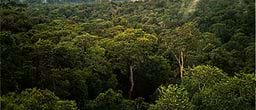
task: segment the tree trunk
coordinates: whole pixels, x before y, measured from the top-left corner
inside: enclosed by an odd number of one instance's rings
[[[184,54],[183,50],[180,50],[178,56],[178,57],[175,55],[174,55],[177,61],[178,61],[179,67],[179,73],[181,80],[183,78],[184,64]]]
[[[134,82],[133,71],[133,67],[135,66],[130,65],[129,67],[130,75],[130,79],[129,77],[131,86],[129,92],[129,98],[131,99],[132,98],[132,94],[134,89]]]
[[[183,76],[184,64],[184,58],[183,51],[180,51],[180,57],[179,55],[180,65],[179,63],[180,67],[180,77],[182,80]]]

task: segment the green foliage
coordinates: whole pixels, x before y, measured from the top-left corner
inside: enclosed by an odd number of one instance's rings
[[[157,39],[154,35],[148,34],[143,31],[140,29],[128,29],[123,32],[115,36],[111,39],[103,39],[101,43],[102,47],[104,47],[107,52],[108,52],[107,56],[110,62],[113,66],[111,67],[115,70],[119,71],[117,74],[120,76],[124,75],[128,76],[128,74],[130,74],[136,71],[139,67],[145,60],[149,55],[153,54],[154,45],[156,44],[157,40]],[[120,85],[123,86],[127,87],[127,83],[123,83],[123,81],[121,81]],[[132,68],[136,68],[131,71],[131,70],[128,69],[132,67]]]
[[[251,74],[243,74],[235,77],[231,77],[218,83],[214,84],[210,87],[208,87],[204,89],[198,93],[193,97],[192,101],[196,106],[195,110],[196,109],[204,109],[211,110],[222,109],[226,110],[228,109],[251,110],[255,109],[255,93],[256,81],[255,77]]]
[[[219,82],[223,79],[227,78],[227,75],[221,70],[215,67],[207,66],[197,66],[185,72],[185,75],[183,79],[181,84],[189,93],[189,95],[190,99],[193,95],[194,94],[202,90],[207,87],[210,87],[215,84]]]
[[[48,90],[43,90],[32,88],[34,89],[27,89],[19,94],[11,93],[7,95],[2,96],[1,99],[1,108],[4,110],[17,110],[32,109],[51,110],[77,110],[76,103],[73,101],[60,100],[57,96],[54,95],[54,93]]]
[[[144,62],[140,64],[140,65],[135,72],[135,82],[137,82],[137,84],[135,86],[135,95],[138,96],[142,96],[147,99],[150,100],[152,100],[152,96],[156,89],[162,84],[169,83],[169,82],[174,80],[175,79],[171,79],[175,76],[175,74],[171,69],[170,64],[169,64],[167,59],[166,59],[161,56],[148,56]]]
[[[187,23],[179,27],[175,28],[176,29],[165,34],[165,37],[162,39],[161,39],[163,47],[167,48],[167,49],[171,50],[175,53],[180,50],[183,49],[187,51],[189,51],[198,48],[194,46],[200,46],[196,44],[199,42],[196,42],[199,38],[200,33],[198,29],[197,29],[193,23]],[[163,45],[164,44],[166,45]]]
[[[96,98],[88,103],[87,104],[88,109],[93,110],[146,110],[148,104],[143,101],[144,100],[139,98],[134,101],[132,100],[128,100],[123,97],[121,93],[113,91],[114,90],[110,89],[103,93],[100,93]]]
[[[178,86],[160,87],[160,95],[155,104],[150,109],[178,109],[191,109],[194,103],[193,109],[253,109],[254,96],[253,91],[255,81],[250,75],[234,76],[239,73],[255,73],[255,4],[253,0],[148,0],[136,2],[124,0],[83,0],[2,0],[0,4],[0,47],[1,95],[4,109],[34,109],[28,108],[31,104],[38,109],[76,109],[74,101],[59,100],[56,96],[62,99],[75,100],[79,109],[111,109],[146,110],[151,102],[155,101],[154,91],[161,85],[170,84],[181,84]],[[181,50],[184,55],[184,77],[181,82],[177,77],[178,65],[178,58]],[[125,99],[130,86],[129,79],[129,74],[131,67],[134,74],[134,88],[132,100]],[[27,88],[35,88],[48,89],[55,93],[49,93],[42,90],[28,90],[19,94]],[[31,91],[50,101],[41,102]],[[122,92],[113,92],[116,90],[122,90]]]
[[[168,85],[167,87],[161,86],[158,90],[159,94],[159,98],[156,100],[156,104],[150,106],[149,110],[168,110],[172,109],[177,110],[191,110],[193,106],[189,100],[187,91],[183,88],[178,86],[179,85]]]
[[[148,34],[143,31],[139,29],[128,29],[121,33],[120,33],[112,39],[107,39],[105,42],[106,47],[109,52],[111,56],[113,56],[115,60],[124,61],[128,63],[136,63],[142,61],[144,56],[149,55],[153,47],[152,46],[157,42],[157,38],[153,35]]]
[[[31,62],[23,62],[26,61],[28,59],[27,56],[29,53],[24,52],[30,50],[30,48],[29,46],[25,46],[21,44],[22,39],[18,37],[20,36],[18,35],[13,34],[10,32],[2,32],[0,33],[1,53],[1,65],[0,63],[1,69],[0,67],[1,75],[1,81],[2,93],[7,93],[10,91],[21,90],[25,88],[30,87],[29,83],[31,83],[31,66],[27,65]]]

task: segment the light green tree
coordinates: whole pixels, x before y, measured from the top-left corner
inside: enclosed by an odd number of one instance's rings
[[[193,68],[188,70],[185,75],[182,81],[181,86],[183,86],[189,92],[189,96],[190,98],[196,93],[207,87],[209,87],[219,82],[223,79],[227,78],[227,75],[221,70],[215,67],[207,66],[201,65],[203,66],[197,66]]]
[[[1,97],[0,102],[1,100],[1,108],[4,110],[29,110],[27,109],[36,110],[77,110],[76,103],[75,101],[71,101],[63,100],[59,99],[54,93],[48,90],[42,90],[34,88],[32,89],[27,89],[23,91],[19,94],[14,93],[10,93]]]
[[[194,95],[195,96],[192,98],[192,102],[195,106],[196,104],[195,109],[219,110],[254,110],[255,108],[255,97],[256,93],[255,92],[256,84],[256,80],[254,75],[252,74],[241,74],[234,77],[230,77],[218,83],[212,85],[212,86],[205,88],[198,93]]]
[[[168,85],[167,87],[161,86],[158,90],[159,94],[159,98],[156,100],[156,104],[150,106],[149,110],[191,110],[193,106],[189,100],[187,90],[186,92],[185,88],[180,87],[177,85]]]

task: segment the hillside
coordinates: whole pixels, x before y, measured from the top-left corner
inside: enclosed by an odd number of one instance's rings
[[[148,0],[135,2],[123,0],[49,0],[45,1],[31,0],[1,0],[0,20],[1,30],[0,34],[1,50],[0,68],[1,74],[1,110],[130,110],[203,110],[255,110],[255,105],[256,88],[255,67],[255,0]]]

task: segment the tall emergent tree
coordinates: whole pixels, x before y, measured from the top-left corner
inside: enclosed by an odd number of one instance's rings
[[[154,35],[150,35],[139,29],[128,29],[123,32],[117,35],[112,39],[107,39],[103,40],[104,43],[110,56],[110,61],[116,65],[120,70],[126,73],[126,70],[128,66],[130,84],[129,95],[130,99],[131,98],[134,90],[134,83],[135,85],[134,78],[134,71],[137,65],[138,67],[140,63],[143,62],[144,58],[152,52],[153,46],[156,43],[157,39]]]

